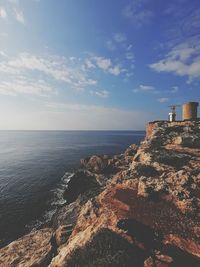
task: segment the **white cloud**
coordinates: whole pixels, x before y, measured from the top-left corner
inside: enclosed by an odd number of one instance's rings
[[[5,9],[6,8],[0,7],[0,18],[5,19],[7,18],[7,13]]]
[[[127,38],[125,34],[123,33],[114,33],[110,40],[109,39],[106,43],[107,48],[112,51],[116,50],[117,48],[122,47],[126,45]]]
[[[0,94],[5,95],[15,96],[19,94],[26,94],[38,96],[47,96],[51,94],[56,94],[56,90],[50,86],[44,81],[42,80],[38,80],[37,82],[34,80],[28,79],[25,77],[21,77],[17,79],[12,81],[1,81],[0,84]]]
[[[22,11],[17,9],[14,9],[14,11],[15,17],[17,21],[23,24],[25,24],[25,20],[24,15]]]
[[[93,95],[95,95],[102,98],[108,98],[110,94],[107,90],[94,91],[92,90],[89,92]]]
[[[72,89],[80,90],[84,90],[87,86],[93,86],[97,84],[96,80],[89,78],[87,72],[81,68],[81,64],[78,60],[74,63],[69,62],[66,58],[57,56],[40,56],[32,55],[28,53],[21,53],[15,58],[0,63],[0,73],[7,73],[11,75],[16,75],[23,74],[23,75],[32,73],[33,74],[50,76],[52,78],[58,81],[66,83],[70,85]]]
[[[157,62],[150,65],[150,67],[154,70],[158,72],[170,72],[175,74],[178,76],[188,76],[189,79],[192,80],[200,77],[200,52],[199,47],[194,48],[184,47],[178,49],[175,47],[167,54],[165,58]]]
[[[131,3],[125,6],[122,12],[123,16],[131,21],[134,26],[139,27],[140,27],[145,24],[148,24],[151,20],[153,16],[153,15],[152,11],[144,7],[147,2],[147,0],[136,0]]]
[[[97,67],[88,59],[86,59],[85,62],[85,64],[88,69],[95,68]]]
[[[132,90],[134,93],[146,92],[149,93],[155,93],[156,91],[155,87],[148,85],[140,85],[139,87]]]
[[[158,102],[163,103],[165,103],[169,101],[169,98],[163,97],[158,99],[157,98]]]
[[[164,58],[157,62],[150,65],[151,66],[149,67],[158,72],[166,72],[173,73],[178,76],[186,76],[190,79],[188,80],[191,81],[197,78],[200,78],[200,40],[196,39],[192,39],[185,42],[175,46],[166,54]]]
[[[105,90],[101,91],[96,90],[97,80],[93,78],[93,73],[92,69],[97,68],[105,73],[117,76],[126,71],[118,65],[114,65],[110,58],[98,57],[94,56],[83,59],[72,57],[68,58],[60,56],[50,55],[41,56],[28,53],[21,53],[15,57],[11,57],[2,52],[0,54],[2,60],[0,63],[0,77],[7,77],[7,82],[1,82],[1,94],[13,95],[19,93],[29,94],[34,94],[34,89],[36,95],[50,95],[53,91],[50,85],[51,83],[59,82],[58,87],[66,85],[70,88],[77,91],[83,91],[87,89],[94,91],[97,96],[102,97],[108,97],[109,93]],[[49,82],[45,85],[39,84],[37,90],[37,86],[32,86],[39,83],[37,81],[42,79]],[[16,91],[13,82],[14,80],[16,83]],[[18,78],[23,76],[23,82]],[[25,87],[28,87],[27,91]],[[48,90],[50,87],[52,90]]]
[[[130,61],[131,65],[134,63],[134,59],[135,57],[133,51],[131,51],[133,47],[131,44],[128,44],[126,35],[123,33],[117,32],[119,33],[114,33],[111,38],[111,39],[106,42],[106,45],[109,50],[112,51],[118,50],[119,51],[118,54],[120,55],[120,59],[118,57],[118,65],[114,66],[112,65],[108,70],[108,72],[116,76],[123,72],[126,72],[126,69],[121,69],[121,66],[127,61],[127,60]],[[126,80],[130,77],[126,76]],[[120,60],[120,64],[119,61],[119,59]],[[129,67],[133,68],[130,66],[129,66]]]
[[[110,73],[116,76],[118,76],[122,71],[120,67],[119,66],[115,66],[109,69],[109,71]]]
[[[105,71],[109,69],[109,68],[112,64],[110,59],[105,58],[101,57],[95,57],[94,60],[95,60],[98,67]]]
[[[94,62],[91,64],[96,64],[96,66],[102,70],[107,73],[109,73],[115,76],[117,76],[123,72],[123,69],[118,65],[114,65],[111,60],[110,58],[98,57],[91,57],[90,60],[90,62]]]

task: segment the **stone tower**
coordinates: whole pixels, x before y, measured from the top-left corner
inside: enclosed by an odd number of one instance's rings
[[[182,109],[182,119],[185,120],[196,120],[197,118],[197,111],[199,103],[197,102],[190,102],[183,104]]]

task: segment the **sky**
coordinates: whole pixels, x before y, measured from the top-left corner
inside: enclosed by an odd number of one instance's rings
[[[167,119],[170,110],[169,105],[200,100],[200,0],[194,0],[39,0],[0,0],[0,130],[10,129],[23,130],[144,130],[147,121]],[[181,119],[181,108],[177,107],[178,119]]]

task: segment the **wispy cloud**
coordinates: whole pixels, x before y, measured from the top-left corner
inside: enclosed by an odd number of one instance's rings
[[[200,38],[199,40],[195,38],[196,39],[190,39],[185,42],[182,43],[173,47],[164,57],[164,58],[155,63],[151,64],[149,67],[158,72],[166,72],[173,73],[178,76],[185,76],[189,78],[188,82],[190,82],[197,78],[200,78]]]
[[[95,91],[91,90],[90,93],[93,95],[95,95],[102,98],[108,98],[110,94],[107,90],[103,90]]]
[[[25,24],[26,20],[25,22],[25,17],[23,12],[21,8],[20,1],[18,0],[7,0],[8,11],[11,11],[8,14],[8,18],[11,19],[9,18],[13,19],[13,18],[19,22],[21,24]]]
[[[106,43],[108,49],[112,51],[113,51],[121,47],[126,47],[127,38],[125,34],[121,32],[117,32],[115,33],[114,33]]]
[[[14,10],[14,14],[17,21],[23,24],[25,24],[25,20],[23,12],[20,10],[15,8]]]
[[[122,13],[124,17],[130,20],[135,27],[140,27],[145,24],[148,24],[151,20],[153,16],[153,14],[151,10],[147,8],[146,9],[147,0],[136,0],[134,1],[133,1],[124,7]]]
[[[156,100],[161,103],[165,103],[169,101],[169,98],[163,97]]]
[[[112,66],[109,70],[110,73],[116,76],[117,76],[124,71],[125,75],[124,81],[126,81],[133,75],[132,71],[128,71],[128,68],[133,69],[133,68],[135,61],[135,56],[133,50],[132,52],[133,46],[133,45],[129,43],[127,37],[124,33],[120,32],[116,32],[118,33],[114,33],[112,36],[106,43],[107,48],[111,51],[118,51],[119,56],[120,54],[120,59],[117,60],[124,63],[122,64],[118,64],[114,66]],[[122,68],[121,66],[125,63],[126,64],[126,68]]]
[[[187,79],[187,83],[192,83],[190,82],[197,81],[200,77],[200,21],[199,17],[200,11],[199,1],[193,1],[192,6],[190,1],[184,0],[174,0],[173,2],[168,4],[167,8],[163,9],[163,17],[168,20],[168,22],[163,29],[165,39],[165,43],[161,43],[160,46],[162,51],[162,55],[160,60],[156,61],[152,64],[150,66],[152,69],[158,72],[162,72],[171,73],[177,76],[184,77]]]
[[[62,56],[50,55],[36,55],[28,53],[21,53],[14,57],[10,57],[2,51],[0,55],[3,59],[0,63],[0,75],[2,78],[7,77],[7,81],[1,81],[1,94],[14,95],[18,93],[31,94],[40,95],[52,94],[54,91],[51,85],[57,83],[57,88],[68,85],[72,90],[81,91],[88,89],[88,92],[92,90],[94,95],[105,98],[109,96],[109,92],[105,90],[97,90],[98,81],[92,77],[97,75],[93,73],[93,69],[100,71],[101,75],[108,74],[113,76],[117,76],[124,72],[124,69],[119,65],[115,65],[110,58],[100,57],[95,56],[87,57],[82,59],[74,57],[67,58]],[[48,84],[38,83],[40,79],[48,81]],[[23,76],[23,80],[19,78]],[[38,86],[34,86],[35,83]]]
[[[90,58],[86,59],[85,63],[86,67],[90,69],[93,68],[98,68],[106,73],[113,74],[111,75],[117,76],[121,74],[124,70],[119,64],[117,65],[114,64],[110,58],[108,58],[97,56],[91,56]]]
[[[119,67],[121,66],[113,66],[115,67],[111,67],[109,70],[109,72],[113,75],[117,76],[121,74],[120,73],[124,72],[122,71],[124,70]]]
[[[111,67],[112,63],[111,64],[111,59],[107,58],[99,57],[94,57],[94,61],[95,60],[98,67],[105,71],[106,71],[110,68],[108,67]]]
[[[199,2],[197,1],[193,1],[192,6],[190,1],[179,0],[175,0],[170,4],[169,3],[168,8],[164,9],[163,17],[164,16],[165,16],[170,19],[169,20],[169,26],[170,26],[167,32],[166,32],[168,36],[166,37],[173,39],[172,42],[175,41],[175,42],[185,38],[189,38],[199,34],[200,24],[199,16],[200,10]]]
[[[0,7],[0,18],[5,19],[7,18],[7,13],[5,9],[6,8]]]
[[[140,92],[147,93],[157,93],[157,91],[154,86],[148,85],[139,85],[139,87],[132,90],[134,93],[142,93]]]
[[[8,73],[14,75],[19,75],[19,74],[23,75],[31,72],[40,75],[41,72],[44,75],[49,76],[55,80],[62,82],[67,83],[74,89],[79,90],[84,90],[88,86],[93,86],[97,84],[96,80],[89,78],[87,72],[81,68],[80,62],[76,59],[77,63],[73,63],[69,60],[63,57],[55,56],[38,56],[27,53],[21,53],[15,58],[0,63],[0,73]]]
[[[36,84],[35,80],[27,79],[27,77],[19,77],[21,78],[10,80],[12,81],[1,81],[0,84],[0,94],[4,95],[15,96],[19,95],[20,94],[25,94],[39,96],[48,96],[52,94],[56,95],[55,94],[58,92],[43,80],[38,80]]]
[[[114,41],[118,43],[124,43],[127,39],[125,34],[121,33],[115,33],[113,37]]]
[[[89,69],[91,69],[96,68],[95,64],[92,63],[91,60],[87,59],[86,58],[85,63],[86,67]]]

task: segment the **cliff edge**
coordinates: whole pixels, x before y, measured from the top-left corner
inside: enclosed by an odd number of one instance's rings
[[[86,267],[141,267],[165,267],[169,266],[184,267],[200,267],[200,208],[200,121],[169,122],[161,121],[148,123],[145,140],[139,146],[131,145],[123,154],[114,156],[93,156],[81,161],[82,168],[72,177],[65,192],[67,204],[58,211],[53,217],[51,228],[36,231],[17,240],[0,250],[0,266],[17,266]],[[41,231],[47,234],[44,239]]]

